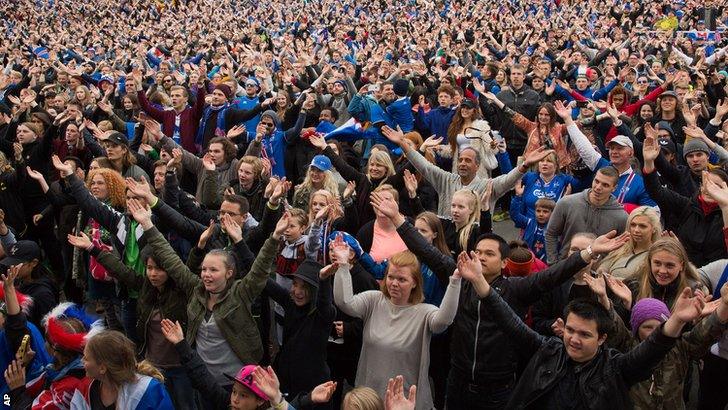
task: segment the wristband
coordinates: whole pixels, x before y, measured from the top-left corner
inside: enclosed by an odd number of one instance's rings
[[[590,245],[585,249],[591,259],[595,258],[594,257],[594,253],[591,245]]]

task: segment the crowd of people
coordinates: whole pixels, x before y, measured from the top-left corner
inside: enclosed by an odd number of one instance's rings
[[[4,406],[14,409],[344,409],[348,410],[479,409],[724,409],[728,399],[722,388],[728,377],[728,50],[728,6],[714,0],[600,1],[299,0],[287,1],[189,0],[121,1],[20,0],[0,2],[0,318],[0,387]],[[492,227],[511,219],[517,231],[504,239]]]

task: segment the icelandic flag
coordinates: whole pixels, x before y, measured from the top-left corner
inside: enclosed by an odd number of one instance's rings
[[[400,147],[393,143],[388,139],[382,135],[378,126],[371,123],[363,124],[354,118],[352,118],[337,128],[323,135],[325,139],[335,139],[344,142],[354,142],[361,139],[369,139],[373,140],[373,144],[384,144],[388,149],[396,154],[401,152]],[[323,126],[320,123],[319,127]]]
[[[721,41],[721,37],[719,32],[715,31],[690,31],[686,33],[687,37],[694,41],[700,40],[707,41],[712,41],[717,42]]]
[[[117,401],[117,408],[131,410],[174,410],[174,407],[164,385],[152,377],[137,374],[137,380],[123,385],[119,391]],[[91,410],[89,395],[92,379],[85,379],[77,388],[71,401],[70,410]]]
[[[33,53],[39,58],[44,59],[48,59],[49,57],[49,53],[47,48],[42,46],[40,46],[33,49]]]

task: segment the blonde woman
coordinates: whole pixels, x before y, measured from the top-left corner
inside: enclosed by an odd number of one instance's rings
[[[443,157],[452,157],[452,172],[457,174],[458,154],[463,148],[470,147],[476,150],[480,155],[481,160],[477,176],[483,178],[490,178],[492,170],[499,166],[495,155],[497,147],[494,151],[494,141],[490,134],[491,129],[487,121],[480,119],[477,104],[469,99],[464,99],[457,109],[449,126],[447,135],[448,145],[439,145],[435,147]]]
[[[322,154],[329,158],[335,168],[347,182],[354,182],[356,189],[356,198],[357,210],[359,217],[358,226],[361,226],[375,218],[374,212],[370,204],[370,195],[373,190],[384,184],[391,184],[391,179],[395,173],[394,166],[391,158],[388,153],[381,151],[371,154],[368,160],[365,174],[348,164],[345,160],[335,153],[322,137],[314,135],[308,138],[312,145],[322,151]]]
[[[327,252],[330,233],[336,231],[349,231],[349,219],[356,219],[356,212],[350,200],[349,205],[342,208],[341,201],[328,190],[322,189],[312,193],[310,197],[310,204],[308,214],[308,221],[321,220],[321,227],[319,233],[320,244],[317,261],[323,264],[327,264],[328,257]],[[308,233],[311,234],[311,227]]]
[[[671,309],[681,290],[687,287],[707,291],[696,269],[690,262],[685,249],[678,239],[671,237],[664,237],[654,242],[649,248],[647,255],[647,259],[640,270],[636,272],[627,280],[627,284],[631,291],[633,304],[643,298],[653,298],[661,300]]]
[[[604,271],[617,278],[624,279],[630,276],[640,269],[646,262],[648,258],[648,250],[653,243],[659,239],[662,228],[659,216],[653,207],[646,206],[642,206],[633,210],[628,217],[625,231],[629,233],[631,239],[618,249],[612,252],[601,262],[597,268]]]
[[[83,356],[83,365],[85,369],[87,378],[83,380],[76,390],[71,401],[71,408],[80,409],[113,408],[133,410],[138,409],[148,409],[168,410],[175,409],[162,381],[155,378],[160,376],[160,372],[148,363],[137,363],[135,357],[134,343],[119,332],[106,330],[101,332],[90,338],[84,349]]]
[[[338,197],[339,193],[339,188],[336,180],[331,172],[332,166],[331,162],[328,157],[321,155],[316,155],[312,160],[305,177],[304,181],[296,187],[293,197],[293,207],[309,211],[309,203],[312,193],[319,190],[325,190],[331,193],[334,197]]]

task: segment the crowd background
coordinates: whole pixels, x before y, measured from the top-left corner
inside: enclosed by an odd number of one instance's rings
[[[728,376],[728,172],[728,38],[728,7],[720,1],[405,1],[118,1],[0,0],[0,265],[3,275],[0,344],[1,392],[11,408],[193,408],[495,409],[506,408],[725,408],[728,401],[722,387]],[[493,223],[512,219],[518,238],[494,235]],[[688,400],[692,385],[699,385],[698,397]]]

